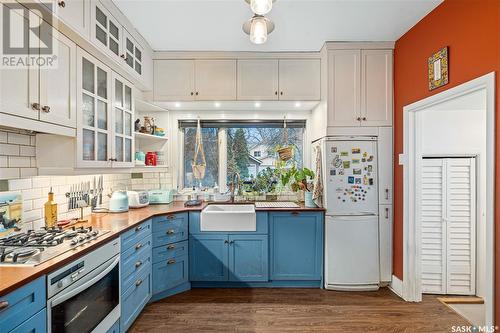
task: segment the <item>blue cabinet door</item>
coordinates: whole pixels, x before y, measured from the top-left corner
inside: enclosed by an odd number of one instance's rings
[[[121,302],[120,330],[125,333],[131,325],[136,319],[151,297],[152,284],[150,271],[146,271],[141,277],[140,275],[135,283],[122,293]]]
[[[159,293],[175,287],[184,283],[188,281],[188,255],[183,255],[185,256],[174,257],[167,260],[155,263],[152,268],[153,286],[153,294]]]
[[[323,213],[319,212],[280,212],[280,213],[269,213],[270,224],[271,280],[321,280],[322,276],[323,248]]]
[[[47,315],[45,307],[44,309],[40,311],[26,321],[21,324],[8,333],[44,333],[48,330],[46,329],[47,323]]]
[[[211,234],[209,235],[203,235],[191,236],[189,239],[189,257],[190,279],[192,281],[228,281],[228,250],[229,242],[227,234]]]
[[[268,235],[229,235],[229,272],[230,270],[229,280],[237,282],[264,281],[268,281]]]

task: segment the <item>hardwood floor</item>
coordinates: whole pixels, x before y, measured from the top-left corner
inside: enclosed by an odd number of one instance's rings
[[[292,332],[399,332],[451,332],[451,325],[469,325],[466,321],[450,309],[437,300],[437,296],[424,295],[422,303],[408,303],[403,301],[387,289],[374,292],[338,292],[315,289],[195,289],[151,304],[146,307],[129,331],[134,333],[145,332]]]

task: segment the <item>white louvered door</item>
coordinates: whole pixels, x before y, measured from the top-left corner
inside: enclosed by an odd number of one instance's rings
[[[427,293],[471,295],[475,294],[475,254],[476,196],[476,181],[475,158],[446,158],[438,159],[423,159],[422,168],[420,217],[421,227],[421,258],[422,292]]]

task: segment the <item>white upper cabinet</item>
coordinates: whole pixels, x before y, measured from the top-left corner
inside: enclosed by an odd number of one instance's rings
[[[113,107],[112,118],[114,119],[113,132],[114,139],[112,143],[112,151],[113,167],[134,167],[134,161],[133,157],[134,147],[133,127],[134,119],[134,113],[133,90],[131,84],[117,75],[112,75],[113,85]]]
[[[121,46],[123,38],[122,33],[122,28],[120,24],[102,4],[98,1],[94,1],[91,14],[92,29],[91,38],[93,42],[106,52],[112,56],[121,57]]]
[[[195,88],[196,86],[195,97],[196,100],[236,100],[236,60],[219,60],[195,60]]]
[[[279,59],[279,100],[297,100],[301,101],[314,100],[318,100],[321,98],[320,93],[320,76],[321,68],[320,59]]]
[[[194,100],[195,86],[195,69],[194,60],[154,60],[154,100],[158,101],[181,100],[179,101]]]
[[[388,126],[392,125],[393,96],[393,63],[392,50],[361,50],[361,112],[362,126]]]
[[[90,11],[91,3],[90,1],[76,0],[54,0],[50,3],[52,6],[52,10],[60,20],[61,20],[67,25],[82,35],[88,38],[90,35]],[[43,4],[48,4],[44,0]]]
[[[237,59],[238,66],[237,71],[238,80],[237,85],[237,100],[278,100],[279,81],[278,80],[279,76],[278,61],[277,59]]]
[[[361,76],[360,71],[360,50],[336,50],[328,52],[328,126],[360,126],[360,80]]]
[[[127,30],[123,29],[123,45],[122,52],[121,56],[124,60],[129,69],[134,72],[138,75],[142,75],[143,69],[143,53],[144,53],[143,49]]]
[[[53,34],[53,39],[57,52],[57,66],[54,68],[41,68],[40,71],[40,120],[59,125],[76,128],[76,65],[76,45],[65,36],[52,28],[47,34]]]
[[[349,50],[328,50],[328,126],[391,126],[393,109],[392,50],[388,49],[368,50],[361,50],[357,49]]]

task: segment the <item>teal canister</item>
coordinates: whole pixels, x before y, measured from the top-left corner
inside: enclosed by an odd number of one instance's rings
[[[141,151],[139,151],[135,153],[135,160],[144,164],[145,162],[145,153]]]
[[[308,191],[306,191],[304,195],[304,203],[305,207],[310,208],[315,208],[318,206],[314,203],[313,198],[313,193]]]

